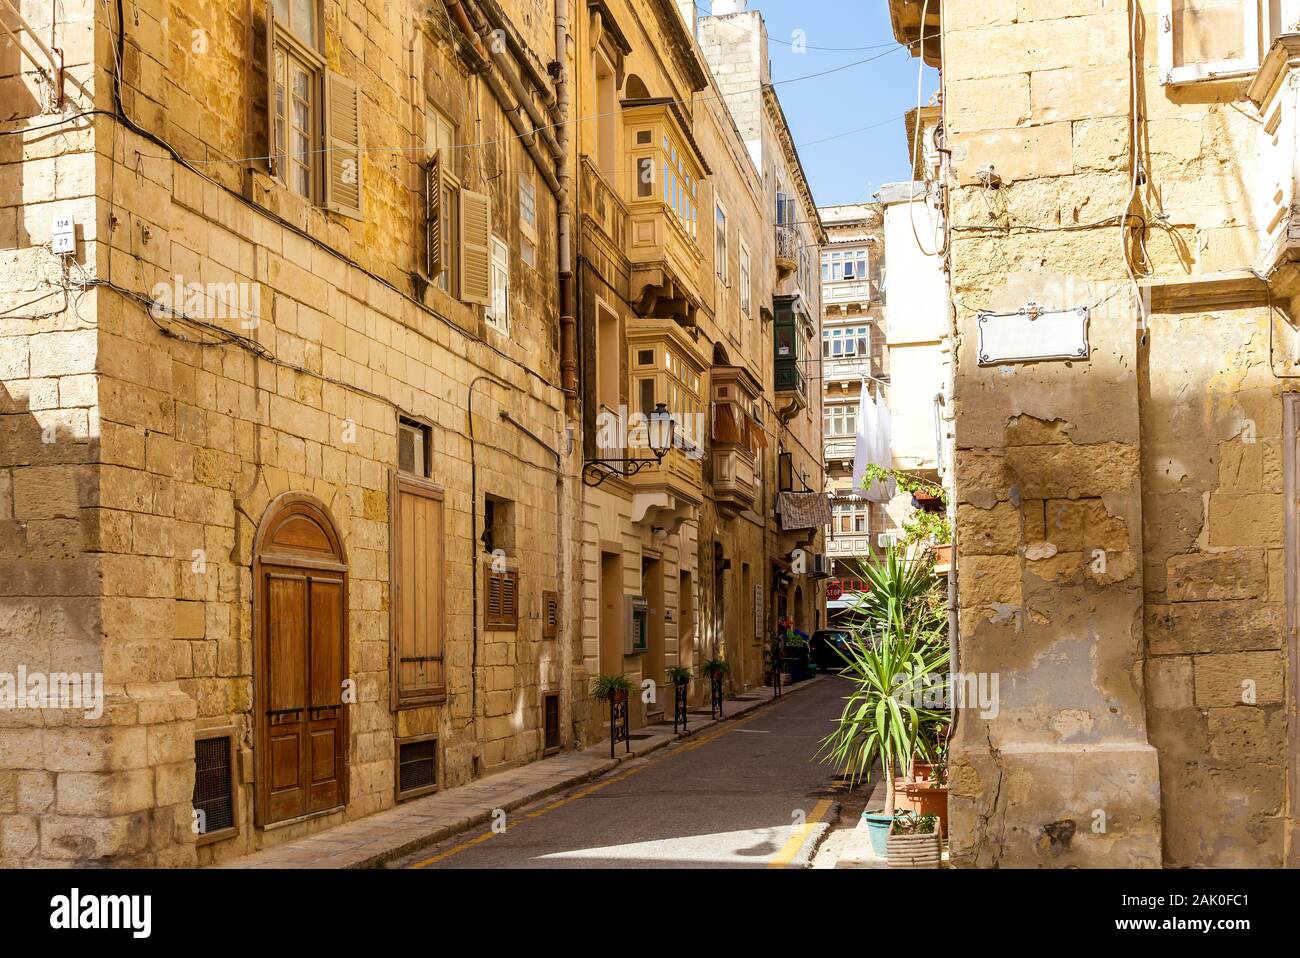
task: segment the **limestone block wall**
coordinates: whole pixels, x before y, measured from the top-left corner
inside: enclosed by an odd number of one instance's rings
[[[964,710],[952,750],[953,859],[964,866],[1276,865],[1285,859],[1285,777],[1294,756],[1285,746],[1285,570],[1281,437],[1285,363],[1272,366],[1267,304],[1188,303],[1179,309],[1135,297],[1118,225],[1133,192],[1127,7],[1097,3],[944,5],[944,111],[951,156],[951,287],[960,335],[955,399],[960,671],[1000,679],[997,715]],[[1158,74],[1156,11],[1142,8],[1136,52],[1144,245],[1129,247],[1135,270],[1159,282],[1251,266],[1258,249],[1250,186],[1259,148],[1238,80],[1166,88]],[[979,367],[975,353],[977,310],[1013,311],[1031,300],[1049,306],[1090,305],[1088,361]],[[992,164],[1001,179],[996,189],[980,184],[979,170]]]
[[[538,268],[511,260],[511,335],[486,329],[480,310],[412,280],[421,256],[419,162],[425,91],[485,146],[455,164],[463,185],[489,194],[497,232],[517,254],[517,173],[532,163],[492,100],[457,63],[444,24],[416,22],[405,5],[323,3],[326,62],[362,89],[364,213],[357,221],[311,206],[270,179],[263,168],[266,96],[261,5],[142,0],[126,23],[123,99],[127,114],[155,140],[104,116],[51,134],[0,139],[0,267],[20,280],[0,305],[0,672],[25,668],[103,673],[104,713],[0,711],[0,860],[7,864],[189,865],[221,860],[393,804],[395,737],[439,733],[444,786],[542,754],[541,693],[569,686],[567,639],[541,640],[541,591],[571,592],[565,570],[577,510],[558,381],[554,198],[538,180]],[[254,827],[253,541],[272,499],[293,489],[325,504],[344,542],[349,572],[348,677],[356,686],[347,745],[350,797],[344,811],[266,832]],[[398,414],[429,423],[431,478],[445,493],[447,703],[395,713],[390,708],[390,474],[396,469]],[[471,569],[485,560],[477,536],[487,494],[515,502],[511,565],[520,574],[520,625],[513,633],[473,632]],[[237,744],[237,837],[197,847],[191,820],[195,731],[234,726]],[[64,49],[102,54],[80,79],[98,82],[105,111],[117,24],[106,5],[85,3],[65,15],[99,43],[70,36]],[[79,243],[75,261],[60,265],[43,248],[55,210],[76,215]],[[542,53],[552,12],[531,4],[528,15]],[[213,287],[235,291],[237,311],[211,314]],[[209,293],[158,303],[177,284]],[[572,705],[564,694],[561,708],[563,742]]]
[[[1151,374],[1143,394],[1146,633],[1149,658],[1146,673],[1151,741],[1160,748],[1166,828],[1165,861],[1172,866],[1279,867],[1286,856],[1286,774],[1289,762],[1286,706],[1286,576],[1282,392],[1288,385],[1269,372],[1268,307],[1263,307],[1157,314],[1152,323]],[[1176,348],[1192,340],[1201,345],[1195,351]]]

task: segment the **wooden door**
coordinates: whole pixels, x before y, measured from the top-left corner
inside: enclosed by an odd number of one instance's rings
[[[266,825],[342,806],[347,801],[347,628],[346,569],[340,542],[322,506],[296,496],[260,530],[255,562],[258,640],[254,674],[258,693],[257,781],[259,824]]]

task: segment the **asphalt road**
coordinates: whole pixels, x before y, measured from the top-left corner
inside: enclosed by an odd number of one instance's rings
[[[481,828],[389,864],[395,868],[624,868],[628,867],[709,868],[807,867],[814,847],[837,810],[832,769],[814,758],[842,704],[847,681],[830,677],[771,705],[623,765],[605,777],[507,814],[502,829]]]

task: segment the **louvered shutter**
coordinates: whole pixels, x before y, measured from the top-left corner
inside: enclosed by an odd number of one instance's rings
[[[516,626],[518,617],[518,603],[517,572],[507,572],[502,575],[502,625]]]
[[[491,217],[489,199],[485,194],[461,189],[461,215],[460,219],[461,269],[460,298],[464,302],[487,306],[491,300],[490,235],[491,229]]]
[[[558,634],[558,622],[559,616],[558,593],[554,591],[544,591],[542,595],[542,638],[555,638]]]
[[[428,277],[436,280],[442,269],[442,231],[443,225],[442,206],[442,167],[440,151],[436,151],[424,166],[425,226],[425,264]]]
[[[486,579],[486,612],[485,621],[488,628],[502,630],[512,630],[517,628],[518,614],[518,573],[513,571],[503,572],[488,571]]]
[[[327,71],[325,77],[325,129],[326,147],[325,206],[331,210],[360,220],[362,207],[362,188],[361,109],[358,87],[350,80],[336,73]]]
[[[500,624],[501,619],[502,599],[501,574],[493,572],[488,572],[486,583],[486,623],[490,626]]]

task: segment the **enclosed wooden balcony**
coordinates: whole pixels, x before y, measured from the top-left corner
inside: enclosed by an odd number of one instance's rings
[[[708,420],[700,396],[705,357],[695,339],[679,325],[635,318],[628,323],[628,392],[630,409],[647,414],[662,402],[675,422],[671,449],[658,465],[631,477],[634,521],[673,532],[686,520],[693,517],[703,500],[703,458],[706,449]]]
[[[690,123],[672,98],[627,99],[622,102],[626,151],[629,161],[626,186],[627,230],[626,252],[631,268],[631,297],[637,314],[646,318],[671,319],[685,326],[693,326],[701,302],[700,199],[700,182],[710,171],[690,132]]]
[[[759,478],[756,467],[757,451],[767,443],[758,413],[762,384],[742,366],[716,365],[711,368],[711,389],[712,489],[716,507],[723,516],[730,517],[756,507]]]

